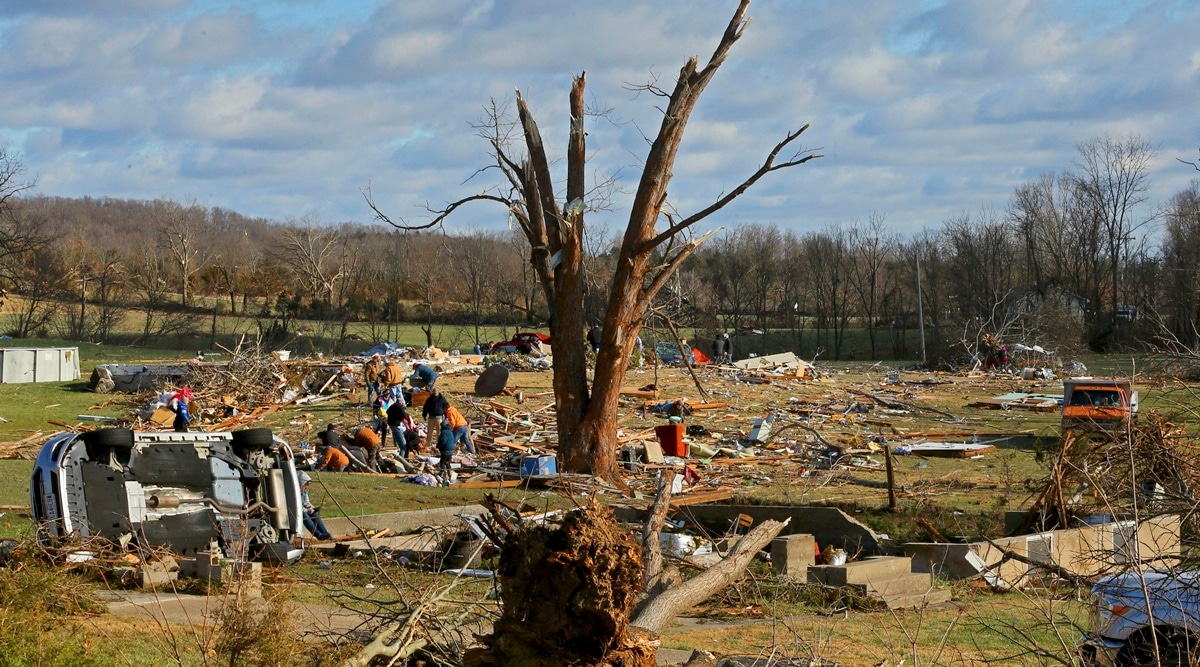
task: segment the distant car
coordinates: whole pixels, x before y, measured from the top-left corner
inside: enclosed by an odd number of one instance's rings
[[[537,332],[522,332],[516,334],[511,340],[493,344],[490,349],[494,353],[509,353],[528,354],[535,350],[542,351],[543,346],[549,346],[551,342],[551,336]]]
[[[655,354],[661,364],[668,365],[684,365],[684,360],[679,345],[668,341],[656,343],[655,350]],[[693,347],[688,347],[689,353],[689,357],[688,362],[694,365],[698,363],[707,363],[712,362],[710,358],[698,349]]]
[[[299,557],[303,551],[290,545],[293,537],[304,535],[300,490],[294,458],[288,445],[264,428],[227,432],[136,432],[126,429],[114,428],[55,436],[42,446],[31,476],[31,506],[40,543],[51,544],[74,538],[97,538],[151,548],[166,547],[183,556],[219,548],[228,558],[241,555],[262,560],[289,561]]]
[[[1080,656],[1085,666],[1094,667],[1117,665],[1122,667],[1165,666],[1174,667],[1200,665],[1200,571],[1174,572],[1151,570],[1142,572],[1132,571],[1100,579],[1093,587],[1088,631],[1081,641]]]

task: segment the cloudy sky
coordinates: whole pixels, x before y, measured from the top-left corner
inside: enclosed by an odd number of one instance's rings
[[[328,223],[371,220],[361,192],[370,187],[378,204],[396,217],[420,222],[424,206],[462,197],[494,183],[494,175],[475,171],[487,163],[487,147],[474,128],[490,101],[507,105],[518,88],[530,103],[552,153],[562,154],[567,130],[566,101],[572,75],[587,70],[589,106],[608,113],[588,120],[591,167],[597,179],[614,175],[625,191],[616,195],[615,212],[589,219],[615,229],[638,176],[647,134],[657,130],[657,99],[629,88],[655,79],[667,89],[688,55],[708,56],[737,3],[733,0],[5,0],[0,5],[0,71],[6,98],[0,109],[0,145],[18,155],[44,195],[186,200],[278,220],[307,217]],[[1199,174],[1176,159],[1196,159],[1200,136],[1200,4],[1192,0],[1058,0],[878,1],[756,0],[750,8],[753,23],[697,106],[674,173],[670,197],[681,214],[702,207],[741,181],[788,130],[811,124],[801,141],[826,157],[770,177],[711,221],[714,226],[758,221],[803,231],[880,216],[903,235],[966,211],[1004,210],[1015,187],[1042,174],[1070,169],[1081,140],[1136,135],[1157,146],[1150,201],[1161,203]],[[483,205],[466,210],[449,224],[451,230],[501,228],[505,213]]]

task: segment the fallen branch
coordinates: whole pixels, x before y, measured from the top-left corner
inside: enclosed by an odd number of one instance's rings
[[[663,561],[660,536],[670,504],[672,492],[672,485],[675,475],[675,471],[671,469],[665,469],[661,471],[655,501],[647,518],[643,529],[642,542],[642,548],[644,567],[643,581],[645,590],[650,590],[662,571]]]
[[[670,588],[643,604],[632,622],[633,626],[655,633],[660,633],[679,613],[702,602],[737,579],[749,565],[756,554],[776,537],[789,523],[791,519],[781,522],[768,520],[753,529],[738,541],[727,556],[718,563],[695,577]]]
[[[963,421],[961,418],[947,412],[934,408],[883,397],[873,393],[856,390],[849,390],[854,394],[867,397],[878,404],[891,409],[897,409],[915,411],[927,411],[947,417],[957,423]]]
[[[1002,558],[994,564],[988,565],[988,570],[995,572],[1001,565],[1009,560],[1013,560],[1034,567],[1044,569],[1069,582],[1074,586],[1090,588],[1093,583],[1092,579],[1074,573],[1050,561],[1043,562],[1035,561],[1023,555],[1005,548],[990,538],[984,538],[989,545],[1001,552]]]

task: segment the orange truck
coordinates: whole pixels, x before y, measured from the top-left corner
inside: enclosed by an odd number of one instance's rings
[[[1064,379],[1064,397],[1062,419],[1063,430],[1096,430],[1110,432],[1117,430],[1136,419],[1138,408],[1138,392],[1132,389],[1132,380],[1084,377]]]

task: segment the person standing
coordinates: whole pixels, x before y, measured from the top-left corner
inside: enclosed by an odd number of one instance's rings
[[[374,354],[371,359],[364,366],[364,381],[367,387],[367,404],[370,405],[376,397],[380,396],[380,378],[382,370],[381,356],[378,354]]]
[[[727,364],[732,363],[732,341],[727,332],[722,335],[723,339],[723,348],[722,355],[723,363]]]
[[[469,422],[455,406],[448,405],[445,410],[445,427],[449,428],[454,436],[456,446],[460,441],[464,445],[466,449],[471,455],[475,455],[476,451],[470,438],[470,427]]]
[[[422,409],[422,415],[427,424],[427,443],[437,443],[440,450],[442,446],[441,431],[446,431],[453,438],[449,428],[442,428],[448,402],[442,394],[435,388],[425,402]]]
[[[634,351],[636,367],[641,368],[644,362],[644,345],[640,335],[635,336]]]
[[[456,447],[456,441],[452,431],[448,428],[443,428],[439,432],[436,440],[440,456],[439,463],[439,469],[443,478],[445,485],[449,485],[452,473],[452,460]]]
[[[711,344],[711,357],[714,363],[722,363],[724,356],[724,339],[721,334],[717,334]]]
[[[404,373],[398,361],[394,358],[389,358],[386,362],[380,377],[380,384],[383,388],[388,389],[402,385],[404,381]]]
[[[402,402],[394,402],[387,410],[387,424],[391,430],[394,442],[399,451],[402,458],[407,458],[409,453],[417,450],[419,438],[411,418]]]
[[[597,325],[593,325],[588,331],[586,335],[586,339],[594,354],[598,354],[602,336],[602,329]]]

